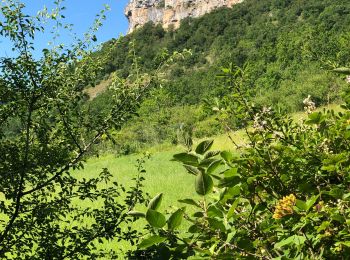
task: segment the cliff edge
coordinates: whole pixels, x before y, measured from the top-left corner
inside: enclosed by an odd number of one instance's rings
[[[125,14],[129,21],[129,28],[128,33],[150,21],[156,24],[161,23],[166,30],[172,25],[175,29],[179,27],[181,20],[187,17],[199,17],[219,7],[231,7],[236,4],[241,2],[244,0],[130,0],[130,1],[125,10]]]

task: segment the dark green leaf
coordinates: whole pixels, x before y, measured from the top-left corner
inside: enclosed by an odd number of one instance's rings
[[[183,165],[190,174],[196,175],[200,173],[200,170],[197,168],[193,166],[189,165]]]
[[[342,214],[336,213],[331,215],[331,219],[337,221],[341,223],[343,223],[347,220],[341,215]]]
[[[200,233],[201,231],[201,229],[196,225],[192,225],[188,230],[189,233]]]
[[[328,192],[328,196],[329,195],[336,199],[341,199],[343,196],[344,191],[341,189],[337,187],[336,187],[332,189]],[[327,194],[326,192],[325,194]]]
[[[214,141],[212,140],[207,140],[202,142],[201,142],[197,147],[195,151],[197,154],[201,154],[202,155],[209,150],[212,146]]]
[[[211,158],[221,153],[219,152],[221,151],[210,151],[206,153],[204,157],[206,159]]]
[[[217,230],[217,229],[223,232],[226,230],[225,226],[223,222],[223,219],[221,219],[222,221],[212,218],[208,218],[208,221],[210,225],[212,228]]]
[[[173,160],[182,162],[183,163],[188,165],[192,165],[197,166],[198,164],[198,157],[192,154],[186,153],[178,153],[180,154],[176,154],[173,156]]]
[[[217,160],[213,162],[212,162],[208,168],[207,170],[207,174],[210,174],[214,172],[221,164],[222,160]]]
[[[200,162],[199,166],[204,167],[209,167],[209,165],[213,162],[217,160],[214,158],[207,158],[209,159],[205,159]]]
[[[127,214],[134,217],[145,217],[146,216],[145,213],[136,211],[131,211]]]
[[[197,175],[195,184],[196,192],[200,195],[204,196],[211,192],[213,188],[213,181],[211,177],[211,176],[208,175],[203,173],[201,173]]]

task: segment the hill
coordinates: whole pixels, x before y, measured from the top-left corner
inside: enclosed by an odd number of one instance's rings
[[[165,49],[171,52],[190,49],[193,54],[169,67],[166,81],[161,89],[156,89],[149,99],[144,102],[139,111],[140,117],[135,119],[116,135],[122,144],[117,145],[127,153],[136,150],[145,144],[167,142],[180,143],[179,133],[184,125],[198,138],[222,131],[213,118],[212,106],[220,106],[220,100],[231,91],[223,86],[218,76],[221,67],[228,67],[232,64],[245,68],[245,85],[250,91],[255,102],[261,105],[272,105],[288,112],[298,111],[303,108],[302,100],[310,94],[318,106],[337,101],[346,83],[327,71],[336,66],[346,66],[349,62],[349,47],[350,3],[338,0],[293,1],[257,0],[248,0],[229,8],[221,8],[199,18],[187,18],[181,21],[179,29],[165,31],[162,26],[149,23],[130,34],[117,40],[114,39],[104,44],[100,52],[95,54],[97,58],[107,52],[111,52],[105,66],[105,74],[99,76],[100,80],[107,79],[109,74],[115,72],[125,77],[130,70],[131,60],[129,55],[131,48],[130,42],[135,42],[135,52],[139,57],[139,64],[147,71],[153,71],[158,65],[158,55]],[[108,91],[96,97],[93,103],[100,111],[108,103],[109,95]],[[238,124],[232,120],[233,127]]]

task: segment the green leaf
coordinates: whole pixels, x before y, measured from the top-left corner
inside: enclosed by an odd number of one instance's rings
[[[202,155],[206,152],[212,147],[214,140],[208,140],[201,142],[197,147],[195,151],[197,154],[201,154]]]
[[[197,175],[201,172],[200,171],[199,169],[195,167],[190,165],[185,165],[185,164],[183,165],[190,174]]]
[[[157,211],[150,209],[148,209],[146,215],[146,219],[151,226],[157,228],[162,228],[166,223],[166,219],[164,215]]]
[[[195,186],[196,192],[200,195],[204,196],[211,192],[213,188],[213,182],[212,178],[208,175],[203,173],[199,173],[201,174],[198,174],[196,179]]]
[[[207,170],[207,174],[210,174],[214,172],[221,164],[222,160],[220,159],[221,160],[217,160],[211,163]]]
[[[237,207],[240,201],[240,198],[237,198],[233,203],[230,208],[227,214],[227,220],[228,220],[235,214],[235,210]]]
[[[217,247],[218,242],[216,242],[216,243],[212,245],[209,249],[210,254],[213,255],[214,255],[216,247]]]
[[[305,237],[296,235],[293,235],[279,242],[274,245],[274,248],[279,249],[285,246],[292,244],[296,245],[300,245],[304,243],[306,239]]]
[[[225,187],[231,187],[241,183],[241,180],[240,175],[236,175],[236,176],[221,179],[218,185],[218,187],[222,188]]]
[[[157,195],[149,202],[148,207],[149,209],[156,210],[160,207],[162,201],[163,195],[163,193],[161,193]]]
[[[168,229],[173,230],[180,226],[183,218],[184,212],[182,209],[179,209],[173,213],[168,220]]]
[[[167,239],[165,237],[161,237],[156,235],[149,237],[143,240],[138,246],[139,249],[145,249],[150,247],[156,244],[158,244],[163,242]]]
[[[197,166],[198,164],[198,157],[192,154],[186,153],[178,153],[180,154],[176,154],[173,156],[173,160],[182,162],[183,163],[188,165],[192,165]]]
[[[331,215],[331,219],[337,221],[341,223],[344,223],[346,221],[345,218],[340,214],[336,213]]]
[[[200,162],[199,166],[207,168],[208,166],[209,168],[209,165],[215,161],[217,160],[214,158],[207,158],[209,159],[205,159]]]
[[[208,220],[209,224],[213,230],[214,229],[219,230],[223,232],[226,230],[225,226],[222,219],[220,222],[220,220],[212,218],[211,218],[206,219]]]
[[[321,225],[317,228],[317,232],[320,233],[322,231],[326,230],[331,224],[331,222],[327,221],[323,221]]]
[[[228,163],[229,163],[233,160],[233,156],[231,152],[227,151],[222,151],[224,152],[220,152],[222,153],[220,154],[223,159]]]
[[[229,193],[231,197],[234,197],[239,195],[240,193],[241,195],[241,184],[238,184],[228,189],[228,195]]]
[[[224,172],[224,176],[227,178],[236,176],[240,177],[240,175],[238,173],[238,169],[236,168],[232,168]]]
[[[224,216],[223,212],[220,209],[213,205],[212,205],[208,207],[207,213],[208,217],[216,217],[223,218]]]
[[[296,207],[304,211],[307,211],[308,208],[306,202],[301,200],[296,200]]]
[[[306,201],[306,205],[307,209],[305,210],[309,211],[311,207],[315,204],[319,197],[319,195],[314,195],[316,196],[313,196],[309,199]]]
[[[199,208],[201,208],[199,204],[195,201],[192,199],[185,199],[181,200],[177,200],[181,203],[183,203],[195,206]]]
[[[313,112],[315,113],[311,113],[308,117],[308,120],[305,121],[306,124],[319,124],[324,121],[324,117],[321,112]]]
[[[138,218],[142,217],[145,217],[146,216],[145,213],[136,211],[131,211],[127,214],[134,217],[140,217]]]
[[[204,158],[206,159],[211,158],[221,153],[219,152],[221,151],[209,151],[209,152],[205,154]]]
[[[196,225],[191,225],[193,226],[189,227],[188,232],[191,233],[200,233],[202,230]]]
[[[302,210],[305,211],[309,211],[310,209],[316,202],[319,197],[319,195],[315,195],[317,196],[313,196],[305,202],[305,201],[300,200],[296,200],[296,206],[297,208]]]

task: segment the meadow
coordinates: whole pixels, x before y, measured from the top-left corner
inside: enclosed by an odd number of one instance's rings
[[[159,193],[164,193],[163,204],[164,207],[173,206],[181,206],[181,203],[177,202],[178,199],[197,196],[194,187],[194,176],[187,173],[185,169],[177,162],[171,160],[174,154],[182,152],[187,149],[181,145],[176,146],[164,145],[154,146],[143,152],[151,154],[150,158],[146,160],[144,167],[146,171],[143,175],[145,179],[144,184],[144,191],[148,193],[152,197]],[[103,168],[107,168],[115,177],[111,180],[122,184],[125,188],[133,184],[133,179],[137,174],[137,159],[142,158],[144,153],[140,153],[126,156],[117,156],[113,154],[103,154],[97,157],[89,158],[85,164],[84,169],[76,172],[76,178],[87,178],[96,176]],[[234,146],[227,133],[209,138],[214,140],[212,150],[233,150]],[[230,133],[231,138],[237,143],[244,144],[244,131]],[[204,140],[204,139],[194,140],[194,145]]]
[[[152,147],[142,153],[125,156],[117,156],[111,153],[89,158],[84,165],[84,169],[75,172],[74,175],[79,179],[85,178],[87,179],[95,177],[101,172],[103,168],[107,168],[113,176],[111,181],[116,182],[122,185],[126,188],[133,186],[134,184],[133,178],[137,175],[137,160],[144,157],[144,153],[151,154],[150,158],[145,161],[144,167],[146,171],[142,176],[145,178],[143,190],[152,197],[160,193],[164,193],[163,201],[159,210],[163,212],[172,211],[185,205],[177,200],[187,198],[199,199],[200,197],[195,191],[195,176],[189,174],[181,164],[171,160],[174,154],[182,152],[187,149],[179,145],[175,146],[165,144]],[[102,244],[97,244],[97,248],[105,250],[112,250],[121,251],[121,255],[127,250],[134,248],[127,242],[123,241],[119,242],[115,241],[106,241]],[[227,134],[223,134],[210,138],[215,140],[212,150],[232,150],[234,146]],[[238,131],[230,134],[230,135],[236,143],[244,143],[244,131]],[[91,202],[85,200],[83,207],[102,207],[102,203],[98,201]],[[142,230],[147,222],[143,219],[138,219],[133,225],[134,228]],[[145,207],[139,204],[135,210],[144,211]],[[186,232],[188,225],[182,225],[181,232]],[[192,214],[193,209],[189,207],[186,211],[187,214]],[[90,219],[86,219],[85,225],[91,225]],[[203,140],[194,140],[195,145]],[[100,184],[102,189],[104,184]]]

